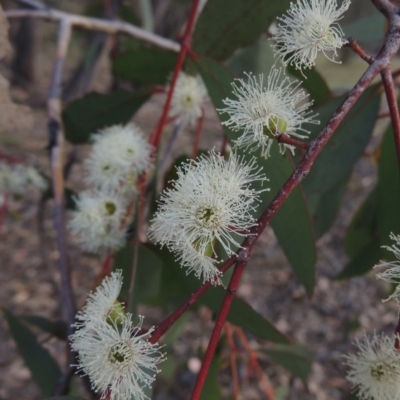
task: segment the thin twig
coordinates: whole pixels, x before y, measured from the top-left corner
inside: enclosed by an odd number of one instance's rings
[[[290,137],[290,136],[283,134],[279,134],[276,138],[279,143],[283,143],[286,144],[300,148],[307,150],[309,147],[309,143],[303,142]]]
[[[151,138],[150,142],[156,149],[159,142],[165,125],[167,121],[172,98],[174,92],[177,79],[181,71],[186,56],[190,48],[191,37],[196,17],[198,6],[200,0],[193,0],[191,8],[182,41],[182,45],[180,49],[179,53],[174,69],[165,104],[164,103],[163,111],[156,129]]]
[[[229,350],[229,355],[230,363],[232,374],[233,381],[234,397],[235,400],[240,400],[240,389],[238,372],[236,360],[236,354],[237,350],[234,342],[233,331],[233,327],[228,323],[226,323],[225,326],[226,333]]]
[[[352,37],[349,37],[347,40],[346,47],[350,48],[352,50],[358,55],[365,61],[369,64],[371,64],[374,60],[374,58],[366,53],[358,44],[356,41],[356,39]]]
[[[387,100],[390,113],[393,130],[393,134],[396,148],[399,170],[400,172],[400,120],[399,111],[397,103],[396,92],[395,94],[394,84],[390,70],[387,68],[381,72],[382,81],[384,86]]]
[[[121,21],[112,21],[96,18],[72,14],[66,12],[44,7],[43,9],[31,10],[6,10],[5,15],[9,18],[42,18],[57,21],[68,21],[68,24],[72,27],[77,27],[89,30],[99,31],[109,34],[123,33],[132,36],[161,48],[176,52],[180,51],[181,47],[179,44],[173,41],[144,30],[129,23]]]
[[[59,255],[59,263],[61,278],[61,288],[62,303],[64,304],[68,325],[68,334],[73,334],[72,324],[75,318],[76,310],[71,284],[67,253],[65,223],[63,157],[64,149],[64,139],[61,115],[61,85],[63,68],[71,35],[71,26],[68,20],[61,20],[59,28],[57,47],[57,56],[54,66],[48,101],[48,112],[49,146],[54,198],[55,227],[57,236],[57,244]],[[68,348],[67,364],[66,370],[60,379],[55,390],[55,394],[65,394],[68,386],[71,373],[71,366],[74,362],[74,356]]]

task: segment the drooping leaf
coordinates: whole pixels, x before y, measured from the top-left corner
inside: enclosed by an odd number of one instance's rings
[[[390,233],[400,234],[400,181],[399,166],[396,151],[396,146],[394,140],[392,127],[390,126],[385,135],[381,145],[381,152],[378,171],[377,200],[377,226],[379,233],[379,241],[381,245],[387,245],[392,244],[389,238]]]
[[[319,238],[329,230],[333,223],[340,209],[342,199],[345,193],[348,183],[350,175],[343,180],[327,191],[318,196],[318,203],[315,211],[312,212],[314,219],[314,228],[316,237]]]
[[[163,264],[159,257],[149,248],[140,245],[138,249],[138,254],[134,287],[134,295],[138,302],[145,304],[151,303],[153,298],[158,295],[160,289],[162,268]],[[114,268],[123,270],[124,281],[121,291],[121,298],[127,298],[129,287],[133,256],[133,247],[131,243],[127,243],[122,249],[117,252],[114,258]]]
[[[303,186],[307,195],[315,192],[322,193],[327,191],[346,178],[349,174],[353,166],[363,152],[368,142],[373,130],[379,108],[380,101],[380,97],[377,91],[377,87],[373,86],[365,91],[358,101],[344,119],[333,136],[319,155],[304,182]],[[310,139],[315,138],[330,119],[337,108],[342,102],[344,98],[340,97],[333,100],[318,109],[318,118],[321,122],[321,126],[310,126],[311,133]]]
[[[347,24],[341,25],[346,37],[350,37],[351,36],[357,39],[358,42],[380,42],[383,40],[385,33],[385,24],[386,20],[382,13],[374,13],[373,15],[358,19],[354,22]]]
[[[46,349],[40,345],[35,336],[21,321],[10,312],[3,308],[2,311],[8,325],[11,336],[16,342],[18,351],[32,375],[33,379],[44,395],[50,395],[54,389],[61,374],[59,366],[51,356],[47,349]]]
[[[254,43],[269,26],[278,15],[282,14],[289,8],[290,0],[275,1],[255,0],[232,0],[228,3],[224,0],[208,0],[197,22],[193,36],[192,46],[195,52],[199,54],[208,56],[218,60],[225,60],[237,49]]]
[[[298,345],[279,345],[270,349],[262,350],[262,352],[266,354],[273,359],[273,361],[282,366],[289,371],[295,376],[300,378],[305,384],[311,371],[313,358],[312,354],[308,348],[304,346]]]
[[[192,293],[200,287],[201,281],[192,274],[186,275],[185,269],[180,266],[173,255],[166,249],[160,249],[155,246],[148,246],[148,248],[155,252],[164,264],[161,288],[165,288],[165,291],[161,290],[159,302],[166,304],[172,300],[179,299],[180,304]],[[247,303],[235,296],[228,317],[228,321],[241,327],[260,338],[278,343],[288,343],[288,339],[281,333],[266,319],[257,312]],[[226,292],[220,287],[212,287],[198,300],[198,304],[205,305],[215,312],[219,311],[221,305]]]
[[[110,94],[91,93],[69,104],[65,109],[62,114],[66,138],[71,144],[82,144],[88,142],[91,135],[96,133],[100,129],[117,124],[126,124],[137,110],[146,102],[150,95],[150,91],[132,92],[120,89],[114,93]]]
[[[372,240],[354,256],[351,260],[335,278],[336,279],[346,279],[364,274],[371,270],[371,268],[379,262],[381,253],[380,245],[376,240]]]
[[[43,331],[51,334],[63,340],[67,340],[67,322],[60,320],[53,321],[43,317],[35,315],[28,315],[20,317],[20,319],[30,325],[37,327]]]
[[[218,376],[221,366],[222,361],[219,356],[215,356],[212,361],[209,369],[207,375],[201,395],[200,400],[221,400],[221,391],[220,386],[218,380]]]
[[[113,71],[116,76],[134,83],[143,83],[156,85],[157,84],[162,85],[166,84],[167,80],[173,69],[176,61],[177,54],[154,48],[139,48],[141,49],[127,51],[117,56],[113,61]]]
[[[375,188],[369,195],[364,202],[355,215],[347,231],[345,242],[346,251],[350,257],[354,257],[365,247],[372,241],[374,240],[378,241],[378,234],[376,218],[377,200],[377,191]]]
[[[313,233],[306,205],[300,188],[296,188],[272,220],[271,224],[286,255],[300,280],[305,287],[310,296],[314,286],[314,272],[316,257]],[[272,190],[263,192],[261,196],[261,201],[256,214],[258,217],[271,201],[293,171],[293,167],[289,158],[280,155],[277,144],[274,144],[271,151],[271,157],[267,160],[262,158],[259,150],[251,154],[239,150],[238,153],[248,160],[255,157],[258,165],[262,166],[269,181],[266,185]],[[232,97],[231,88],[232,76],[224,66],[206,58],[202,58],[196,63],[207,87],[210,96],[216,108],[223,108],[222,100],[227,97]],[[225,131],[230,141],[238,137],[239,133],[226,129]]]
[[[332,94],[327,84],[321,75],[320,75],[315,68],[308,69],[301,71],[293,66],[289,64],[287,68],[289,74],[295,77],[302,82],[301,87],[305,88],[314,102],[314,107],[322,105],[330,99],[332,98]],[[306,79],[303,79],[305,75]]]

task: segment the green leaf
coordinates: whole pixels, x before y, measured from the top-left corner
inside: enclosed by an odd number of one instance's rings
[[[61,374],[60,368],[47,350],[39,344],[34,334],[10,312],[2,307],[3,313],[7,321],[10,333],[17,345],[18,351],[32,374],[33,379],[44,395],[50,395],[54,389],[57,382]]]
[[[383,40],[385,33],[385,26],[386,20],[381,13],[374,13],[373,15],[359,19],[354,22],[347,24],[341,25],[346,37],[352,36],[352,37],[356,38],[358,42],[380,42]]]
[[[308,294],[312,295],[315,279],[315,266],[316,256],[313,233],[305,201],[300,188],[296,188],[272,220],[271,224],[282,248],[301,282],[305,287]],[[263,192],[260,197],[262,201],[258,208],[256,216],[259,216],[271,201],[293,171],[293,166],[289,158],[279,155],[278,144],[273,144],[271,151],[271,156],[267,161],[260,156],[260,151],[250,154],[239,150],[237,154],[242,154],[244,158],[248,160],[256,156],[257,165],[263,168],[269,181],[266,186],[272,190]],[[232,76],[224,66],[206,58],[201,58],[198,62],[198,68],[207,87],[210,96],[216,108],[223,107],[222,100],[227,97],[232,97],[231,88]],[[226,133],[230,141],[238,137],[238,133],[225,129]]]
[[[365,91],[358,101],[344,119],[333,136],[324,148],[318,157],[304,182],[303,186],[307,194],[320,193],[326,192],[347,177],[355,163],[362,154],[371,136],[379,109],[380,97],[377,92],[377,87],[373,86]],[[344,96],[333,100],[318,109],[318,118],[321,122],[321,126],[310,126],[311,133],[310,139],[314,138],[321,132],[321,127],[325,126],[337,108],[343,102]]]
[[[381,245],[388,245],[393,243],[389,238],[391,232],[396,234],[400,233],[400,183],[399,166],[396,152],[396,148],[391,125],[385,134],[381,147],[381,153],[378,171],[377,200],[377,226],[379,233],[379,241]]]
[[[257,0],[230,0],[228,4],[225,0],[208,0],[197,22],[193,36],[192,45],[195,52],[202,55],[206,55],[217,60],[223,60],[228,58],[237,49],[252,44],[266,31],[277,16],[283,13],[289,8],[290,0],[273,1]]]
[[[134,296],[140,304],[152,304],[153,298],[157,296],[160,290],[162,269],[163,264],[160,258],[148,247],[140,245],[138,249],[138,255],[134,288]],[[127,298],[128,294],[133,254],[133,245],[128,242],[125,246],[116,253],[114,257],[114,269],[122,269],[124,278],[121,293],[121,298]]]
[[[65,127],[66,135],[66,139],[73,144],[82,144],[88,142],[91,135],[96,133],[100,129],[117,124],[125,124],[129,122],[134,113],[146,102],[150,95],[150,91],[130,92],[121,89],[111,94],[91,93],[69,104],[62,113],[63,122]]]
[[[332,98],[332,94],[330,90],[323,77],[319,74],[315,68],[308,69],[301,71],[293,66],[288,64],[287,69],[289,74],[295,77],[302,82],[301,87],[305,88],[309,92],[310,97],[314,102],[314,106],[319,106],[323,104]],[[306,79],[303,79],[305,75]]]
[[[161,287],[166,289],[160,293],[160,302],[168,303],[172,299],[178,298],[181,303],[192,293],[200,287],[201,281],[192,274],[186,275],[185,269],[181,267],[172,254],[166,249],[160,249],[154,246],[146,246],[154,251],[163,262],[163,278]],[[278,343],[288,343],[288,339],[281,333],[266,319],[257,312],[247,303],[239,298],[235,297],[228,315],[228,321],[243,328],[249,332],[260,338]],[[215,312],[219,311],[221,305],[226,292],[220,287],[210,287],[199,300],[198,304],[205,305]]]
[[[381,253],[380,244],[376,241],[371,241],[355,255],[352,259],[344,268],[334,279],[346,279],[357,276],[362,275],[370,271],[372,267],[378,263],[380,259]]]
[[[214,357],[212,361],[209,369],[207,375],[201,395],[200,400],[221,400],[221,391],[220,386],[218,380],[218,375],[221,368],[222,361],[219,357]]]
[[[314,228],[316,237],[319,238],[329,230],[333,223],[340,209],[341,202],[346,190],[350,176],[347,176],[346,178],[327,191],[316,195],[316,208],[312,212],[314,219]]]
[[[356,213],[346,233],[345,244],[346,251],[350,257],[354,257],[365,247],[378,236],[376,218],[377,200],[378,196],[376,188],[369,195]]]
[[[295,376],[300,378],[305,384],[311,371],[313,358],[312,354],[308,348],[304,346],[298,345],[292,345],[288,346],[284,345],[278,345],[271,349],[263,350],[261,351],[266,354],[274,360],[274,362],[282,366],[289,371]]]
[[[169,76],[173,69],[176,62],[177,55],[176,53],[164,51],[156,48],[141,48],[139,49],[125,52],[117,56],[113,61],[112,65],[114,74],[118,77],[134,83],[140,83],[165,85]]]
[[[33,315],[24,316],[20,317],[20,319],[30,325],[36,326],[43,331],[51,334],[63,340],[67,340],[67,322],[60,320],[52,321],[46,318],[39,316]]]

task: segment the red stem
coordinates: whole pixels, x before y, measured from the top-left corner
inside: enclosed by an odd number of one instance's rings
[[[196,158],[198,153],[201,135],[202,134],[204,118],[204,111],[202,108],[202,112],[200,117],[199,117],[196,131],[192,157],[194,159]]]
[[[22,164],[25,162],[21,159],[1,152],[0,153],[0,159],[2,159],[11,164]]]
[[[150,143],[155,147],[157,147],[161,137],[162,132],[167,121],[171,102],[175,87],[177,79],[182,68],[186,55],[190,48],[191,35],[193,30],[196,15],[198,7],[200,0],[193,0],[185,31],[183,35],[182,44],[174,69],[173,74],[168,92],[167,97],[160,120],[155,131],[150,140]]]
[[[278,142],[290,145],[307,150],[308,150],[309,146],[309,143],[303,142],[292,138],[287,135],[283,134],[281,134],[276,137]]]
[[[389,69],[384,69],[381,73],[382,80],[385,90],[387,100],[389,108],[391,118],[396,149],[399,168],[400,171],[400,120],[399,113],[392,75]]]
[[[234,299],[238,285],[239,285],[240,279],[246,265],[247,261],[243,262],[240,262],[236,265],[229,284],[227,290],[224,300],[216,320],[214,328],[203,361],[195,386],[192,393],[191,400],[196,400],[200,399],[204,384],[216,349],[221,332],[223,328],[230,309],[230,307]]]
[[[374,62],[370,66],[347,96],[343,103],[341,104],[317,138],[312,141],[305,155],[292,174],[259,219],[258,224],[253,231],[254,235],[249,235],[245,240],[238,254],[238,262],[232,275],[225,297],[215,324],[199,375],[192,395],[191,400],[199,400],[203,387],[218,341],[221,332],[240,281],[241,276],[249,258],[253,247],[258,238],[273,217],[283,204],[294,189],[308,173],[314,162],[343,119],[373,79],[387,67],[399,48],[400,38],[395,27],[392,27],[386,39],[382,48]]]

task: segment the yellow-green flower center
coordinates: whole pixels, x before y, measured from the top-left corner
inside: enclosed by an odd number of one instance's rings
[[[200,225],[207,228],[212,229],[216,228],[218,226],[219,220],[217,213],[215,209],[209,206],[203,206],[198,209],[195,216]]]
[[[370,368],[370,373],[373,378],[379,381],[384,377],[385,373],[383,364],[380,363]]]
[[[115,203],[111,202],[106,202],[105,205],[105,207],[107,214],[111,216],[112,215],[116,212],[116,207]]]
[[[123,342],[118,342],[111,347],[108,353],[108,360],[113,364],[117,366],[125,366],[129,364],[132,360],[133,358],[133,353],[131,348],[127,343]]]

